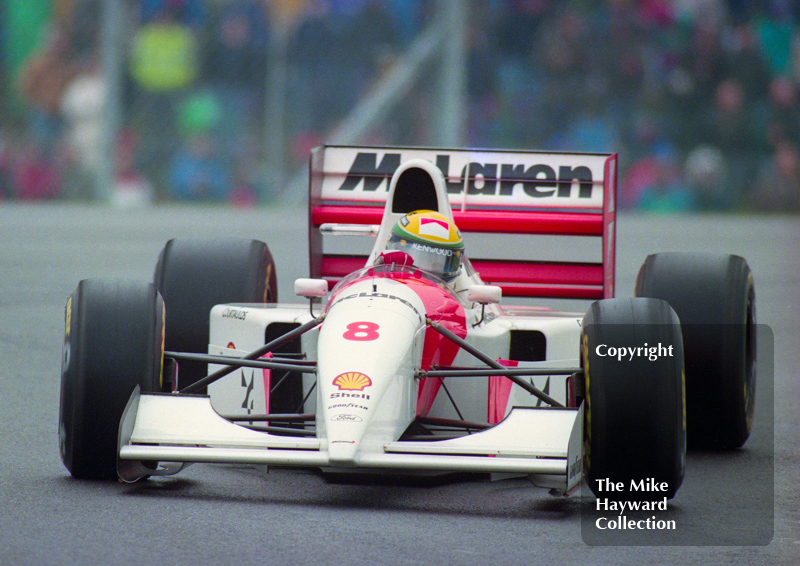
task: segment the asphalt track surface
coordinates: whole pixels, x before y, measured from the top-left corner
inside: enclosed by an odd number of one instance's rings
[[[774,397],[769,379],[759,381],[756,427],[746,448],[732,453],[689,453],[685,481],[664,517],[677,521],[673,542],[663,547],[662,533],[646,532],[637,540],[645,546],[586,545],[581,518],[588,506],[579,497],[556,498],[520,479],[490,482],[471,479],[378,481],[366,477],[344,482],[306,470],[266,470],[240,466],[193,465],[176,476],[132,484],[74,481],[59,461],[57,435],[64,301],[80,279],[90,277],[150,278],[161,247],[169,237],[226,235],[266,239],[275,255],[282,301],[292,300],[292,280],[307,275],[305,211],[162,208],[146,211],[113,211],[94,207],[53,205],[35,206],[5,205],[0,208],[0,471],[0,565],[97,564],[564,564],[800,564],[800,362],[800,218],[732,216],[619,216],[618,221],[618,296],[631,296],[636,272],[648,253],[672,250],[731,252],[746,257],[755,275],[758,319],[774,336]],[[759,371],[770,373],[768,353],[761,352]]]

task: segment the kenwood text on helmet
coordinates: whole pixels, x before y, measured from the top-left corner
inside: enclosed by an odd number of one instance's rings
[[[464,244],[460,233],[454,222],[438,212],[427,210],[418,210],[409,213],[400,218],[392,229],[386,247],[386,251],[401,251],[412,257],[414,266],[448,281],[454,278],[460,273],[464,251]]]

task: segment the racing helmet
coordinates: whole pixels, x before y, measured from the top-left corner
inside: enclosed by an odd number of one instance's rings
[[[419,210],[408,213],[400,218],[392,229],[386,247],[387,251],[401,251],[411,257],[415,267],[434,274],[446,281],[453,279],[460,273],[464,250],[464,244],[460,233],[454,222],[438,212],[427,210]]]

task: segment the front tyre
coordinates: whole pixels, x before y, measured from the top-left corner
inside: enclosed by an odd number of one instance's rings
[[[745,443],[751,431],[755,402],[756,376],[756,344],[755,291],[752,273],[746,261],[740,256],[673,252],[654,254],[647,257],[638,274],[635,295],[667,300],[680,318],[685,352],[688,434],[689,446],[699,448],[737,448]]]
[[[594,302],[583,319],[581,341],[581,363],[585,378],[584,436],[586,477],[590,488],[598,497],[611,495],[605,491],[605,480],[624,485],[625,491],[612,493],[615,498],[642,498],[642,494],[630,491],[633,482],[653,480],[657,483],[666,482],[669,488],[660,494],[673,498],[684,477],[686,442],[682,341],[677,317],[665,301],[649,299],[609,299]]]
[[[218,239],[189,239],[168,240],[159,257],[154,274],[154,283],[164,299],[167,311],[166,351],[208,354],[210,310],[216,305],[230,303],[271,303],[277,301],[277,286],[274,261],[266,243],[255,240],[226,238]],[[183,389],[207,375],[207,363],[185,361],[179,364],[179,386]]]
[[[88,479],[115,479],[119,423],[126,404],[137,385],[145,392],[159,391],[161,387],[164,327],[164,304],[155,287],[150,283],[134,281],[89,279],[81,281],[68,300],[66,307],[66,326],[62,364],[59,427],[61,460],[74,477]]]

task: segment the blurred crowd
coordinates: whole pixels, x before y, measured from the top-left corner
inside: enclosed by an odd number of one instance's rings
[[[468,80],[467,145],[475,147],[614,152],[620,155],[619,204],[622,208],[659,211],[800,211],[800,2],[783,0],[470,0],[467,36]],[[437,13],[434,0],[126,0],[121,129],[113,152],[119,202],[162,200],[224,201],[244,205],[271,201],[281,192],[263,154],[270,127],[267,104],[275,53],[285,53],[283,117],[287,135],[284,160],[292,167],[304,163],[311,148],[322,142],[408,48]],[[0,199],[96,199],[94,180],[101,149],[106,90],[100,56],[102,0],[70,0],[55,15],[39,48],[33,51],[15,77],[2,77],[17,88],[0,90],[0,97],[20,96],[24,110],[0,123]],[[429,145],[436,104],[436,62],[421,70],[413,91],[364,142],[394,145]],[[0,11],[0,37],[7,24]]]

